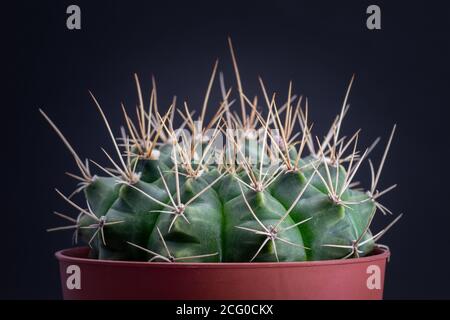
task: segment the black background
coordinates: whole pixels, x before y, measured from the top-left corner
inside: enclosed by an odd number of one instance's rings
[[[5,79],[2,92],[2,125],[5,130],[2,166],[6,193],[1,214],[2,238],[0,298],[60,298],[58,267],[53,255],[56,250],[71,246],[71,233],[46,233],[44,229],[62,223],[50,213],[55,210],[74,213],[52,190],[56,186],[68,194],[76,184],[63,172],[76,170],[68,152],[36,110],[43,108],[61,128],[82,156],[107,163],[99,146],[111,147],[106,131],[87,92],[93,90],[116,128],[121,124],[120,101],[133,108],[137,100],[132,74],[138,72],[148,99],[152,73],[157,78],[160,107],[165,109],[175,93],[180,101],[187,100],[191,106],[200,106],[214,61],[218,57],[228,84],[235,86],[226,40],[230,34],[236,49],[244,88],[251,95],[258,92],[257,76],[261,75],[270,89],[277,92],[281,99],[286,97],[289,80],[293,80],[295,91],[308,97],[316,134],[322,134],[338,112],[350,77],[355,72],[356,78],[350,98],[351,107],[343,132],[349,134],[362,127],[361,143],[367,145],[380,135],[385,141],[394,123],[398,123],[398,131],[383,174],[380,187],[398,183],[399,188],[382,199],[397,214],[404,211],[405,217],[381,240],[392,249],[392,258],[388,266],[385,291],[385,298],[450,298],[449,255],[448,169],[449,47],[449,12],[442,2],[412,1],[274,1],[270,2],[192,1],[73,1],[21,2],[3,8],[2,22]],[[66,28],[66,7],[71,4],[80,5],[82,13],[82,30],[71,31]],[[371,31],[366,28],[366,7],[378,3],[382,12],[382,30]],[[377,230],[393,219],[379,214],[373,227]],[[359,177],[368,187],[368,166]],[[370,157],[377,162],[381,159],[381,146]]]

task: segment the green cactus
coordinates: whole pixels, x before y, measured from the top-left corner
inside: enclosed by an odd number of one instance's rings
[[[118,161],[104,151],[114,168],[109,170],[92,161],[107,176],[92,175],[87,161],[83,162],[53,122],[40,110],[71,152],[80,171],[79,175],[69,174],[81,182],[74,194],[84,192],[85,205],[80,205],[57,190],[60,195],[79,211],[78,219],[57,212],[59,216],[74,224],[53,228],[48,231],[74,229],[76,241],[79,237],[90,246],[92,258],[111,260],[218,262],[262,262],[320,260],[358,257],[370,254],[379,238],[399,219],[401,215],[379,233],[372,234],[369,227],[377,209],[385,214],[391,212],[378,202],[378,198],[396,186],[378,192],[377,185],[395,129],[392,132],[378,170],[369,162],[372,174],[372,185],[367,193],[355,188],[354,176],[373,147],[363,153],[357,152],[359,131],[349,139],[339,137],[341,125],[347,110],[348,89],[341,112],[322,141],[313,139],[309,122],[307,100],[303,109],[301,97],[293,107],[296,96],[290,95],[293,87],[289,86],[287,101],[282,107],[277,107],[274,95],[270,98],[264,85],[261,81],[267,113],[260,112],[257,98],[250,102],[243,92],[233,51],[232,56],[236,73],[242,115],[231,112],[230,91],[222,90],[223,99],[209,124],[205,122],[206,108],[217,68],[216,62],[199,119],[195,122],[186,104],[179,112],[188,134],[181,134],[174,129],[175,101],[164,115],[159,114],[155,86],[152,91],[149,108],[145,110],[138,78],[135,77],[139,98],[137,121],[133,121],[124,109],[126,129],[119,140],[115,137],[97,100],[92,96],[112,139]],[[221,143],[218,136],[225,137],[226,147]],[[307,149],[310,155],[303,156]]]

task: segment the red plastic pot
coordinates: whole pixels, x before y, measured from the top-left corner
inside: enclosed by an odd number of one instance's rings
[[[382,299],[386,262],[390,254],[388,249],[377,248],[371,256],[353,259],[306,262],[258,263],[175,263],[111,261],[88,259],[88,248],[73,248],[57,252],[56,256],[59,261],[62,287],[64,299],[180,299],[184,300],[195,299],[281,299]]]

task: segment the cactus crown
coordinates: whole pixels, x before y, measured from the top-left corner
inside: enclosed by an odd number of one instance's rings
[[[238,99],[231,100],[231,89],[226,88],[222,73],[220,79],[222,99],[211,119],[206,121],[206,111],[218,65],[216,60],[200,114],[197,118],[185,102],[177,109],[175,97],[165,114],[159,111],[156,88],[154,81],[149,104],[146,108],[138,77],[134,75],[139,98],[134,120],[122,104],[125,121],[120,138],[116,138],[97,99],[91,94],[113,143],[115,156],[102,149],[113,168],[107,168],[92,160],[83,161],[62,133],[44,112],[40,111],[70,151],[79,170],[79,174],[67,173],[80,183],[70,197],[56,190],[79,214],[76,218],[57,212],[55,214],[68,221],[69,225],[48,230],[73,230],[75,243],[80,236],[91,248],[91,257],[100,259],[181,262],[185,261],[200,262],[297,261],[348,258],[370,254],[379,238],[399,219],[400,215],[381,231],[373,235],[369,228],[377,210],[386,215],[392,212],[378,201],[379,197],[393,189],[396,184],[379,192],[377,186],[395,130],[394,126],[378,169],[368,160],[372,176],[371,188],[365,192],[353,178],[379,139],[363,152],[358,151],[359,130],[349,138],[341,136],[341,126],[348,109],[347,101],[353,78],[347,90],[340,114],[336,116],[324,139],[314,138],[308,116],[308,100],[294,95],[290,82],[286,102],[280,107],[274,94],[270,95],[261,79],[262,99],[247,97],[243,90],[233,48],[229,40],[233,65],[236,76]],[[72,198],[79,193],[84,193],[85,202],[81,205]],[[89,163],[94,164],[104,175],[92,175]],[[238,100],[240,112],[232,111],[231,107]],[[178,128],[174,128],[176,114],[182,123]]]

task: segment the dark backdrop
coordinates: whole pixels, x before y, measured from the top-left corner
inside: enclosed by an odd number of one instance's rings
[[[75,183],[63,172],[76,169],[70,155],[37,111],[40,106],[58,123],[82,155],[106,163],[99,146],[111,147],[106,131],[88,95],[88,88],[96,94],[114,125],[121,124],[120,101],[134,107],[136,98],[132,74],[137,71],[145,89],[150,89],[152,73],[157,77],[160,105],[166,107],[174,93],[194,106],[200,106],[214,60],[218,57],[229,84],[234,85],[226,41],[228,34],[233,38],[245,87],[251,94],[257,91],[257,75],[263,76],[269,88],[278,92],[281,97],[286,96],[288,81],[293,79],[295,91],[308,96],[316,133],[322,134],[339,109],[350,77],[355,72],[356,78],[350,99],[351,107],[343,132],[350,133],[362,126],[362,143],[368,144],[379,135],[385,140],[393,124],[398,123],[398,131],[381,180],[384,187],[398,182],[398,189],[382,199],[396,213],[404,212],[405,216],[382,241],[392,248],[392,259],[388,265],[385,298],[450,298],[449,259],[448,162],[449,14],[442,2],[418,1],[375,1],[382,9],[382,30],[370,31],[365,27],[367,1],[273,1],[269,3],[240,1],[179,2],[165,1],[73,1],[32,2],[3,7],[2,21],[5,45],[1,50],[7,54],[2,98],[3,154],[6,197],[2,202],[2,237],[0,298],[61,298],[57,264],[53,252],[71,245],[70,233],[46,233],[45,229],[61,222],[50,213],[54,210],[73,212],[52,190],[55,186],[69,193]],[[82,12],[82,31],[66,30],[66,7],[72,3],[80,5]],[[379,229],[392,219],[378,214],[374,228]],[[368,185],[368,169],[366,165],[360,178]],[[379,148],[371,157],[378,162],[382,152]]]

